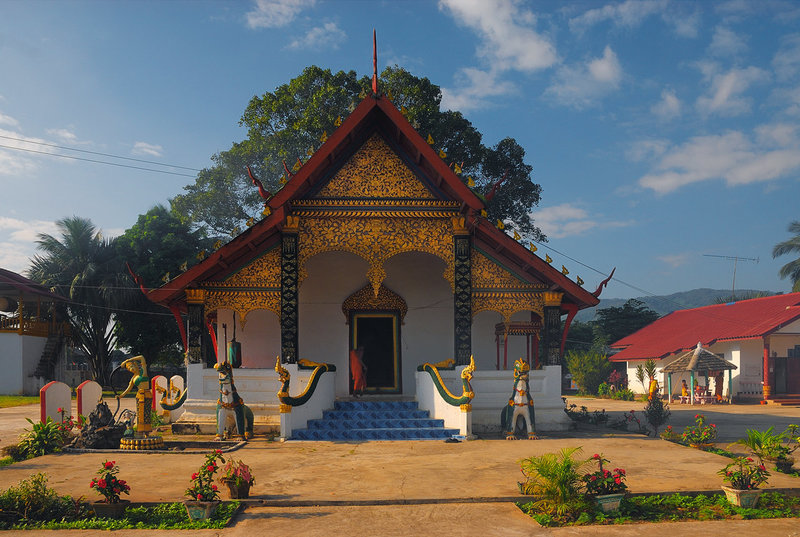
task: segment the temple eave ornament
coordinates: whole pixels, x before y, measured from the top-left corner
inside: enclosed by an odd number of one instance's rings
[[[378,293],[373,293],[373,288],[371,284],[362,288],[349,296],[342,304],[342,311],[345,317],[347,323],[349,324],[350,312],[354,310],[374,310],[397,311],[400,313],[400,321],[403,322],[408,309],[406,302],[402,297],[381,284],[379,284]]]

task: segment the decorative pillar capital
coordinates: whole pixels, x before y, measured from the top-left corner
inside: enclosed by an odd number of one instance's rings
[[[206,292],[204,289],[185,289],[186,299],[188,304],[204,304],[205,300]]]
[[[557,292],[548,292],[543,292],[544,306],[560,306],[563,298],[563,293]]]
[[[466,219],[464,216],[455,216],[451,218],[453,229],[454,235],[468,235],[469,233],[465,225]]]
[[[286,217],[286,222],[284,228],[284,232],[291,233],[299,233],[300,217],[295,215],[290,215]]]

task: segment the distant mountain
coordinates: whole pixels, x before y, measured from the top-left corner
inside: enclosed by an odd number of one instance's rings
[[[718,303],[720,297],[730,298],[731,294],[731,289],[724,290],[701,288],[688,291],[675,293],[669,295],[637,297],[635,299],[641,301],[648,307],[662,316],[676,310],[694,308]],[[619,299],[613,298],[605,299],[601,298],[599,305],[595,307],[580,311],[575,319],[582,322],[588,322],[594,319],[596,310],[611,307],[621,307],[628,299]],[[771,295],[775,293],[768,291],[746,290],[736,290],[736,296],[742,299],[746,298],[756,293],[764,293]]]

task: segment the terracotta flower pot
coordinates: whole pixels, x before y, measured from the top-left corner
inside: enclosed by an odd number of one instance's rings
[[[119,518],[124,515],[125,510],[130,504],[130,500],[121,500],[117,503],[108,503],[105,501],[101,501],[93,502],[91,506],[97,517],[106,518]]]
[[[184,500],[184,504],[187,510],[187,513],[190,520],[204,520],[210,518],[214,513],[221,501],[202,501]]]
[[[746,508],[751,508],[755,507],[762,492],[760,489],[748,489],[744,490],[731,488],[726,486],[722,486],[722,490],[725,492],[727,500],[734,505]]]
[[[242,482],[242,484],[237,486],[235,480],[224,480],[223,482],[228,489],[229,493],[229,497],[232,499],[244,499],[249,498],[250,489],[251,485],[247,482]]]

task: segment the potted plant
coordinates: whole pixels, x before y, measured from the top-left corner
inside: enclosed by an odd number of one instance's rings
[[[244,463],[240,460],[229,460],[223,468],[223,474],[219,481],[227,486],[231,499],[241,499],[249,497],[250,487],[256,482],[249,466]]]
[[[199,470],[191,475],[191,484],[185,493],[187,498],[184,502],[190,520],[200,520],[210,518],[219,504],[219,492],[217,486],[213,484],[215,474],[219,468],[217,461],[225,462],[221,450],[216,450],[206,456],[204,461]]]
[[[791,454],[800,447],[800,438],[796,434],[798,425],[789,425],[786,430],[779,434],[773,433],[774,427],[771,427],[765,431],[761,431],[750,429],[746,431],[747,437],[736,442],[736,444],[744,445],[755,455],[761,459],[775,464],[777,470],[786,473],[790,472],[794,462]]]
[[[117,476],[119,469],[115,462],[106,460],[102,463],[101,467],[97,472],[98,478],[93,478],[89,486],[103,496],[104,500],[94,502],[92,506],[94,511],[97,516],[112,518],[121,516],[130,502],[127,500],[121,500],[120,494],[129,494],[130,487],[125,480],[120,480]]]
[[[750,508],[755,507],[762,491],[757,488],[768,480],[769,474],[762,462],[757,463],[750,457],[738,457],[717,473],[723,477],[723,481],[730,484],[730,486],[721,486],[729,502],[738,506]]]
[[[586,473],[582,478],[586,486],[587,494],[594,497],[598,505],[603,512],[612,512],[618,509],[628,487],[625,482],[626,474],[625,470],[621,468],[615,468],[611,471],[604,467],[604,463],[609,463],[610,461],[606,459],[600,454],[595,454],[586,463],[596,462],[598,465],[598,469],[592,472]]]

